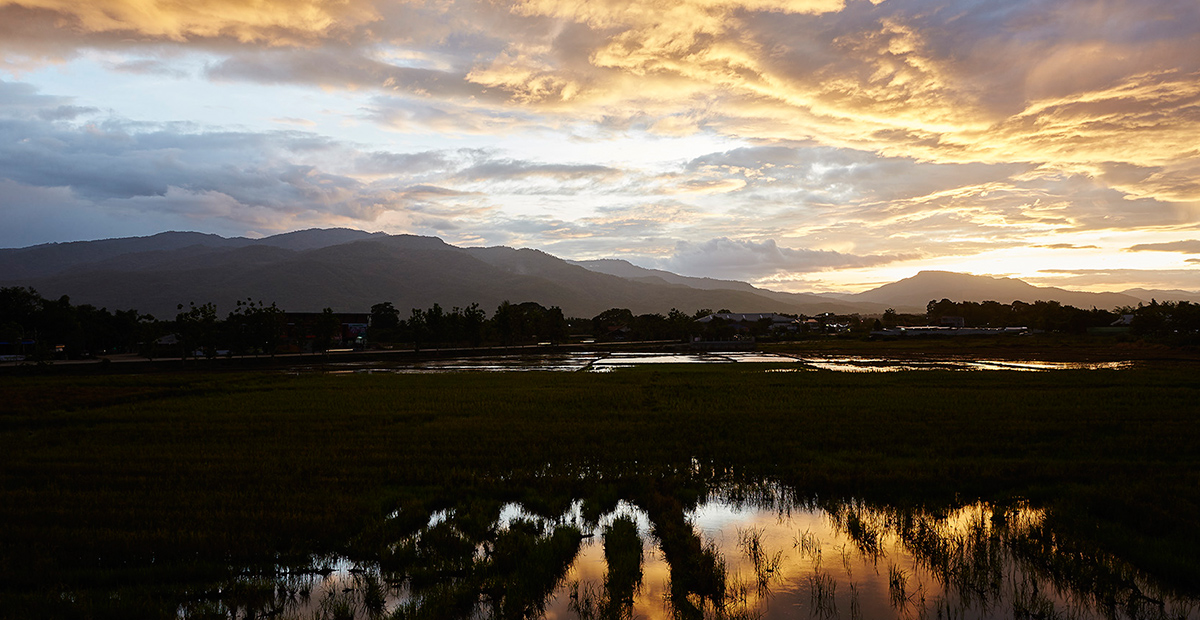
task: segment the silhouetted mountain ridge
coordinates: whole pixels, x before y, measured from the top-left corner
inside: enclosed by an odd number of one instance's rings
[[[1119,293],[1097,293],[1074,291],[1053,287],[1036,287],[1018,279],[974,275],[942,271],[922,271],[915,275],[859,294],[844,296],[848,300],[893,304],[898,309],[906,306],[922,313],[930,300],[949,299],[955,301],[996,301],[1001,303],[1047,301],[1057,301],[1063,304],[1086,309],[1093,307],[1108,309],[1128,305],[1136,305],[1140,299]]]
[[[516,303],[526,301],[561,307],[568,316],[590,317],[615,306],[639,313],[728,308],[737,312],[775,312],[814,315],[822,312],[876,314],[891,306],[902,312],[922,312],[929,300],[1024,302],[1053,300],[1083,308],[1134,305],[1149,298],[1117,293],[1090,293],[1032,286],[1019,280],[930,271],[862,293],[838,296],[763,290],[744,282],[692,277],[637,266],[622,260],[568,262],[539,250],[504,247],[456,247],[434,237],[372,233],[347,229],[313,229],[258,239],[230,238],[191,232],[168,232],[146,237],[52,244],[0,250],[0,285],[33,287],[49,299],[68,294],[73,302],[117,309],[133,308],[171,319],[180,304],[214,302],[224,314],[240,299],[262,300],[292,311],[316,311],[328,306],[338,311],[367,311],[373,304],[388,300],[403,311],[439,304],[447,308],[477,303],[490,313],[504,300]],[[1167,293],[1200,297],[1200,293],[1145,290],[1164,302]]]
[[[339,311],[365,311],[378,302],[389,301],[399,308],[426,308],[436,302],[448,308],[476,303],[491,313],[504,300],[560,306],[567,315],[590,317],[612,307],[626,307],[637,313],[665,312],[675,307],[689,313],[699,308],[811,313],[836,307],[797,304],[746,291],[717,289],[711,290],[640,282],[588,270],[537,250],[502,247],[460,248],[433,237],[316,230],[257,240],[173,233],[147,238],[59,244],[0,251],[0,283],[33,287],[49,298],[68,294],[73,302],[111,308],[135,308],[162,318],[172,318],[180,304],[213,302],[225,313],[239,300],[253,298],[295,311],[315,311],[327,306]],[[29,268],[29,256],[51,258],[36,269]]]
[[[807,293],[782,292],[759,288],[745,282],[730,280],[684,276],[663,270],[644,268],[620,259],[602,259],[586,261],[566,261],[591,270],[618,276],[634,281],[708,290],[734,290],[747,292],[766,297],[778,303],[824,308],[820,312],[832,312],[841,314],[862,313],[880,313],[887,309],[887,305],[874,302],[849,302],[839,297]]]
[[[1123,291],[1121,293],[1146,301],[1156,300],[1160,302],[1165,301],[1187,301],[1195,303],[1200,303],[1200,292],[1175,289],[1163,290],[1165,289],[1153,289],[1136,288]]]

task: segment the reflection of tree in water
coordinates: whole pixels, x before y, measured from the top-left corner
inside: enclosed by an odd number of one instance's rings
[[[408,582],[410,596],[395,611],[394,618],[452,618],[471,617],[482,606],[491,618],[528,618],[542,614],[549,597],[556,589],[578,554],[583,536],[578,526],[522,517],[515,518],[501,528],[500,517],[501,504],[495,501],[461,505],[449,512],[446,518],[395,544],[380,568],[387,573],[402,575]]]
[[[941,595],[928,600],[923,584],[911,584],[912,573],[895,564],[887,563],[889,602],[899,615],[906,618],[947,617],[1079,618],[1189,618],[1196,612],[1195,600],[1169,597],[1151,585],[1129,565],[1107,554],[1084,548],[1049,529],[1043,512],[1024,507],[979,505],[948,513],[933,513],[884,507],[868,507],[858,502],[824,502],[822,506],[835,528],[853,541],[861,555],[877,564],[887,558],[885,539],[892,537],[914,559],[916,568],[931,574],[941,587]]]
[[[390,545],[379,568],[395,582],[407,584],[407,595],[395,612],[395,618],[462,618],[480,615],[496,618],[533,617],[544,612],[547,601],[564,580],[586,536],[578,524],[569,523],[570,510],[517,517],[505,523],[501,518],[503,502],[474,500],[434,513],[427,524]],[[665,603],[675,618],[739,617],[745,609],[728,607],[725,562],[713,544],[705,545],[686,515],[708,497],[704,488],[678,489],[665,486],[631,485],[614,494],[609,487],[576,504],[585,526],[596,527],[603,516],[613,517],[602,531],[607,570],[602,589],[575,584],[570,608],[582,618],[630,618],[643,580],[643,543],[633,517],[613,513],[620,499],[644,513],[650,524],[650,531],[669,569],[669,591]]]
[[[615,518],[604,530],[603,538],[605,562],[607,567],[602,594],[593,588],[576,582],[573,586],[570,608],[584,620],[629,620],[633,618],[633,607],[635,596],[641,589],[643,576],[642,565],[643,544],[634,520],[626,514]]]
[[[1043,513],[1022,507],[975,506],[938,512],[872,506],[861,502],[797,498],[789,489],[774,485],[706,486],[677,479],[587,485],[585,493],[510,485],[498,491],[402,511],[356,541],[359,559],[379,567],[355,576],[352,586],[323,602],[315,617],[466,618],[527,618],[542,615],[556,591],[570,596],[569,609],[582,619],[633,619],[635,603],[644,592],[643,539],[635,519],[644,518],[669,574],[663,605],[670,616],[680,619],[755,617],[784,577],[808,595],[813,617],[870,617],[889,607],[898,618],[1000,617],[1029,618],[1194,618],[1195,610],[1147,586],[1146,580],[1118,560],[1071,545],[1070,539],[1050,530]],[[716,501],[739,509],[774,512],[782,518],[794,511],[822,511],[840,541],[830,544],[808,530],[796,534],[789,559],[766,546],[761,528],[739,529],[736,546],[753,572],[751,581],[740,583],[713,542],[706,543],[687,516],[704,504]],[[564,583],[591,533],[601,536],[606,570],[603,583]],[[280,597],[270,604],[247,605],[245,609],[284,610],[283,617],[296,617]],[[872,603],[865,594],[872,579],[887,591],[887,599]]]
[[[725,564],[715,547],[703,545],[694,527],[686,518],[684,506],[677,497],[653,491],[639,498],[637,502],[646,513],[652,525],[652,534],[657,538],[661,552],[670,569],[670,587],[669,602],[676,618],[703,618],[706,608],[710,607],[718,611],[725,608]]]

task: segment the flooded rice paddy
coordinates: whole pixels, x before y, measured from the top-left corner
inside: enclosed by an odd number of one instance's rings
[[[822,618],[882,619],[1001,618],[1200,618],[1197,599],[1172,598],[1117,559],[1084,554],[1048,529],[1043,511],[1021,504],[1004,507],[979,503],[937,512],[793,498],[777,487],[719,489],[691,504],[652,490],[633,494],[602,507],[578,499],[557,515],[512,501],[470,500],[418,516],[421,525],[396,539],[380,562],[362,564],[334,557],[316,561],[312,570],[269,578],[251,577],[227,586],[233,592],[256,584],[267,596],[242,608],[181,606],[181,619],[219,612],[228,617],[335,618],[646,618]],[[412,519],[397,512],[393,519]]]
[[[1061,370],[1125,369],[1135,365],[1133,361],[1100,362],[1062,362],[1031,360],[1009,360],[960,357],[940,359],[900,359],[872,356],[801,356],[756,352],[691,353],[609,352],[578,352],[573,353],[450,358],[403,362],[370,362],[334,363],[321,368],[323,372],[363,373],[496,372],[546,371],[569,372],[611,372],[617,369],[656,364],[714,364],[747,363],[778,364],[771,372],[829,371],[859,373],[898,372],[919,370],[980,371],[1006,370],[1039,372]]]

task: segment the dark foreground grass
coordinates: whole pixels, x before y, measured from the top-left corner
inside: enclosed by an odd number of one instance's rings
[[[755,365],[640,368],[611,374],[522,373],[323,375],[185,373],[153,376],[0,378],[0,598],[11,600],[65,591],[87,593],[134,584],[153,586],[222,577],[230,568],[306,561],[312,554],[345,553],[397,506],[431,503],[470,489],[541,484],[544,489],[615,479],[657,479],[701,470],[713,478],[778,481],[805,493],[899,504],[947,505],[983,499],[1027,498],[1050,508],[1054,523],[1085,543],[1118,555],[1167,582],[1195,595],[1200,578],[1200,376],[1194,366],[1175,364],[1119,371],[845,374],[818,372],[769,373]]]

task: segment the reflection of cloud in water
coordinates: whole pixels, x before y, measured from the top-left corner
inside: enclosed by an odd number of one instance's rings
[[[715,547],[723,559],[730,591],[740,591],[740,598],[728,600],[727,612],[765,619],[805,617],[934,618],[1062,617],[1066,618],[1141,617],[1199,618],[1196,607],[1168,600],[1162,610],[1150,599],[1161,600],[1161,594],[1152,594],[1139,606],[1127,611],[1096,604],[1103,600],[1065,588],[1051,577],[1031,570],[1038,560],[1021,557],[1011,549],[1024,547],[1043,533],[1043,512],[1027,508],[997,509],[985,504],[970,505],[939,517],[888,510],[881,511],[854,504],[840,504],[833,513],[814,508],[782,512],[715,501],[702,505],[688,515],[701,538]],[[601,583],[604,578],[602,546],[594,542],[581,553],[566,582],[575,587]],[[742,542],[747,534],[756,537],[768,556],[778,554],[780,561],[767,578],[768,590],[755,591],[756,566]],[[643,592],[636,601],[634,617],[652,619],[673,617],[670,608],[663,604],[665,587]],[[670,581],[670,568],[660,554],[646,555],[647,586]],[[572,618],[561,592],[548,611],[548,618]],[[1139,592],[1151,593],[1153,589],[1139,582]]]
[[[407,515],[421,524],[393,541],[379,564],[357,564],[336,557],[314,559],[311,572],[247,578],[229,591],[253,582],[277,593],[275,601],[257,611],[275,610],[285,618],[333,617],[332,608],[356,611],[356,618],[372,617],[371,610],[425,617],[432,611],[458,609],[451,617],[492,617],[491,612],[544,614],[545,619],[610,617],[615,609],[610,597],[623,596],[633,617],[651,620],[690,616],[676,605],[693,605],[701,617],[755,617],[769,620],[795,617],[894,618],[1167,618],[1200,620],[1195,600],[1172,599],[1118,559],[1080,552],[1069,539],[1047,528],[1043,512],[1024,505],[996,506],[981,503],[934,513],[849,502],[797,498],[784,487],[759,485],[711,489],[690,505],[654,486],[629,487],[621,498],[574,500],[553,510],[511,500],[465,499],[449,507]],[[625,556],[626,571],[614,578],[606,558],[607,538],[618,520],[626,526]],[[712,598],[704,566],[680,564],[685,558],[715,567],[722,598]],[[400,510],[389,518],[404,521]]]

